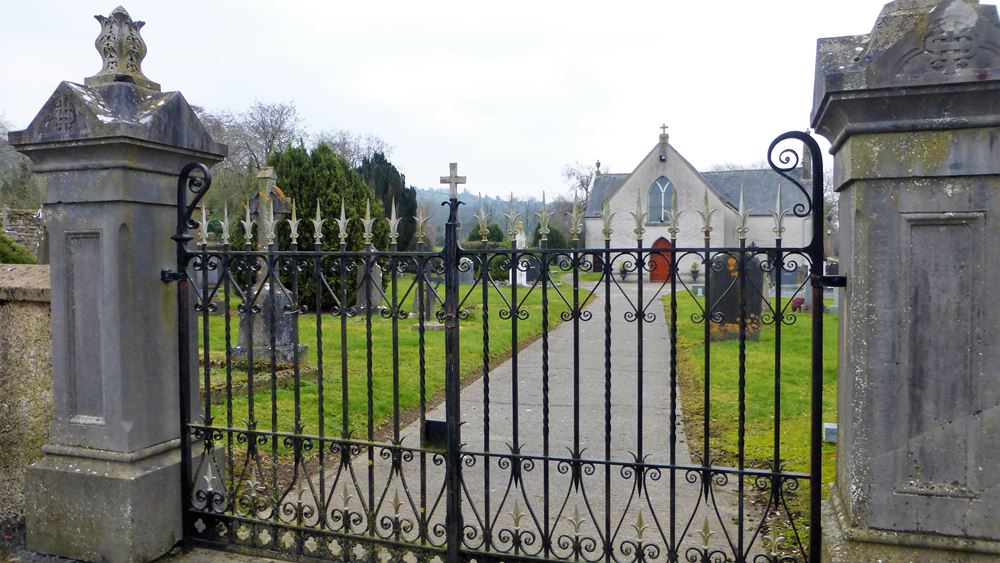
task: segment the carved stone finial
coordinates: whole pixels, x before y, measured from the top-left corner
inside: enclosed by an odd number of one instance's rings
[[[101,24],[101,32],[95,42],[95,46],[102,58],[102,70],[95,75],[85,79],[86,86],[96,86],[119,82],[128,82],[144,88],[160,92],[160,85],[150,80],[142,73],[141,64],[147,52],[147,47],[139,32],[146,22],[134,21],[125,9],[119,5],[107,16],[95,15],[95,19]]]

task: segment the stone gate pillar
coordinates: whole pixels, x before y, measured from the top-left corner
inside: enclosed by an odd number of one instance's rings
[[[44,215],[49,235],[52,295],[54,419],[44,457],[29,469],[26,478],[26,515],[28,550],[88,561],[147,561],[167,552],[181,538],[181,523],[176,285],[160,282],[160,269],[175,268],[175,244],[170,238],[175,231],[177,174],[187,162],[218,163],[228,150],[212,140],[180,92],[165,92],[143,75],[139,65],[145,53],[140,28],[121,7],[108,17],[98,16],[102,29],[97,45],[103,60],[102,71],[80,84],[62,82],[26,130],[10,133],[10,144],[33,161],[35,177],[44,188]]]
[[[839,444],[836,483],[824,512],[824,546],[830,561],[954,561],[995,560],[1000,554],[1000,309],[997,304],[1000,284],[1000,27],[996,7],[969,0],[898,0],[885,6],[871,34],[819,40],[813,118],[814,129],[831,141],[835,160],[834,183],[840,194],[840,266],[849,280],[841,313],[841,344],[839,356]]]

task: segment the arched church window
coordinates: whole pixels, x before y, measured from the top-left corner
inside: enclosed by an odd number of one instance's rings
[[[666,221],[671,207],[674,194],[674,188],[669,180],[662,176],[653,183],[649,189],[648,200],[648,221],[652,223],[662,223]]]

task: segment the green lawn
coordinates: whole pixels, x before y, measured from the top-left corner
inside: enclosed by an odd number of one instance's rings
[[[395,407],[393,387],[393,342],[398,350],[399,411],[404,413],[418,406],[420,399],[419,332],[411,328],[419,323],[415,315],[398,321],[394,336],[393,321],[376,313],[372,315],[372,416],[376,428],[391,421]],[[346,320],[347,389],[348,393],[347,425],[355,438],[366,438],[368,430],[367,356],[366,319],[363,313]],[[321,316],[324,427],[326,436],[340,436],[344,419],[342,407],[341,318],[328,313]],[[319,400],[316,314],[300,314],[299,338],[308,348],[299,389],[301,430],[308,434],[318,434],[320,413]],[[482,374],[483,350],[482,291],[480,287],[462,286],[460,298],[473,291],[463,307],[470,313],[460,324],[460,361],[463,378]],[[501,310],[507,308],[501,296],[510,300],[510,288],[491,288],[488,295],[490,364],[496,366],[510,355],[512,347],[512,322],[501,318]],[[444,387],[445,332],[425,331],[425,371],[428,402]],[[224,400],[225,368],[217,361],[225,358],[224,318],[219,314],[209,317],[210,351],[213,359],[212,378],[214,400]],[[526,288],[518,288],[518,297],[529,317],[518,321],[518,342],[525,344],[539,337],[542,331],[542,294],[539,285],[524,299]],[[258,358],[254,386],[254,415],[259,431],[272,429],[270,368]],[[276,384],[277,430],[292,433],[295,423],[295,379],[286,379]],[[233,393],[233,427],[245,427],[249,412],[249,400],[245,389]],[[569,309],[550,287],[548,317],[550,330],[560,322],[560,313]],[[225,424],[225,403],[212,406],[217,425]],[[236,343],[238,319],[232,307],[232,346]],[[246,380],[246,370],[233,369],[233,380]],[[568,283],[559,287],[567,299],[572,299],[572,289]],[[400,300],[406,290],[400,282]],[[382,428],[392,434],[391,425]],[[587,295],[581,291],[581,300]]]
[[[781,327],[781,459],[788,471],[809,472],[811,387],[811,313],[800,313],[794,324]],[[746,345],[746,423],[745,447],[747,467],[765,468],[773,459],[775,392],[775,325],[762,325],[759,342],[748,341]],[[710,342],[710,453],[713,465],[736,466],[738,458],[739,383],[739,340]],[[686,293],[678,296],[678,376],[685,428],[693,455],[700,464],[703,449],[704,393],[704,324],[694,322],[691,315],[699,311],[704,298],[694,298]],[[836,392],[838,316],[826,313],[824,322],[823,420],[836,420],[837,399]],[[803,526],[808,523],[809,483],[803,481],[795,494],[789,497],[791,510],[796,513],[796,525],[804,545],[808,540],[808,532]],[[834,481],[836,445],[823,444],[823,483]],[[670,301],[669,296],[663,300],[669,319]],[[790,531],[781,526],[784,536],[791,538]]]

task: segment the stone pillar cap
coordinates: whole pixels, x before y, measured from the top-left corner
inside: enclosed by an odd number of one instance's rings
[[[980,117],[994,112],[982,105],[984,89],[994,98],[1000,83],[1000,22],[996,6],[982,6],[975,0],[897,0],[885,5],[870,34],[820,39],[818,43],[812,124],[818,133],[828,138],[837,147],[845,131],[863,122],[870,129],[880,123],[898,129],[901,123],[920,121],[920,126],[908,125],[902,128],[925,128],[982,125]],[[877,105],[870,103],[858,104],[854,101],[871,97],[894,98],[893,103]],[[947,107],[939,105],[933,97],[944,91],[950,92],[953,100]],[[963,102],[953,95],[960,91],[973,102]],[[836,111],[830,111],[831,105],[837,105]]]

